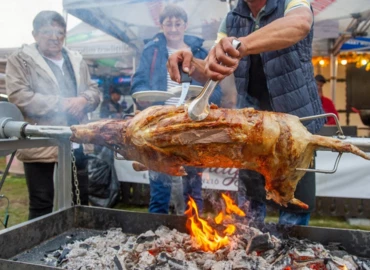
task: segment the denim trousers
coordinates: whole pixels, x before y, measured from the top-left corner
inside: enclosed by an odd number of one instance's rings
[[[149,171],[150,192],[149,213],[157,213],[168,214],[171,195],[172,176],[154,171]]]
[[[247,220],[252,220],[258,223],[263,223],[266,216],[266,203],[262,202],[249,198],[246,194],[246,188],[241,181],[239,181],[238,192],[238,206],[246,212],[246,216]],[[308,225],[310,218],[310,213],[297,213],[283,210],[279,210],[279,219],[278,224],[295,225]]]
[[[203,169],[201,168],[190,167],[186,167],[187,176],[183,176],[183,192],[184,200],[186,203],[186,208],[189,206],[187,206],[189,199],[189,197],[192,197],[196,204],[198,209],[199,213],[202,213],[203,209],[202,187],[202,175]]]
[[[298,213],[290,212],[282,210],[279,210],[279,219],[278,223],[280,224],[291,225],[308,225],[309,223],[310,217],[310,213]],[[248,208],[247,206],[246,216],[247,220],[252,220],[258,223],[263,223],[266,216],[266,204],[262,202],[261,202],[251,199],[252,200],[248,200],[249,206]]]
[[[149,213],[159,213],[168,214],[170,202],[174,205],[175,209],[177,215],[182,215],[185,210],[185,204],[189,199],[189,195],[194,199],[200,212],[203,210],[202,187],[202,182],[201,175],[198,171],[203,169],[197,169],[190,167],[186,167],[187,175],[182,177],[176,177],[153,171],[149,171],[150,193]]]

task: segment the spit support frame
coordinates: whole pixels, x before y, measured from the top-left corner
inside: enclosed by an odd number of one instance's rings
[[[0,139],[0,153],[4,151],[13,151],[19,149],[33,148],[53,146],[58,146],[58,166],[56,175],[55,192],[56,197],[54,201],[54,210],[58,210],[65,209],[71,207],[72,202],[71,193],[72,188],[71,171],[71,144],[69,139],[63,138],[59,138],[33,137],[29,137],[26,139],[19,139],[12,137],[14,138]]]
[[[333,117],[335,121],[337,129],[336,136],[332,136],[334,137],[341,140],[348,142],[354,145],[359,147],[360,149],[365,151],[369,149],[366,147],[370,145],[370,139],[362,138],[353,138],[345,136],[344,134],[338,118],[334,113],[325,113],[327,114],[323,114],[305,117],[299,118],[300,122],[308,121],[321,118]],[[329,174],[334,174],[337,170],[343,152],[339,152],[336,159],[334,163],[333,169],[326,170],[324,169],[318,169],[300,168],[296,168],[296,170],[301,171],[320,173]],[[329,150],[323,148],[318,150]]]

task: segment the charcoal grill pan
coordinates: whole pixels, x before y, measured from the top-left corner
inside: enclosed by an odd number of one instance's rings
[[[71,234],[75,238],[82,238],[90,235],[97,234],[114,227],[121,227],[124,233],[139,234],[151,230],[155,230],[158,226],[163,225],[181,232],[185,232],[186,217],[182,216],[142,213],[102,208],[82,206],[76,206],[71,208],[65,209],[15,226],[0,232],[0,269],[3,270],[25,269],[30,270],[59,269],[61,268],[42,266],[43,262],[41,260],[44,256],[44,252],[55,250],[62,244],[66,243],[66,236]],[[324,245],[334,242],[339,243],[351,254],[366,258],[370,258],[370,232],[359,230],[352,230],[314,227],[306,226],[285,226],[273,224],[267,224],[262,228],[281,238],[294,237],[301,239],[307,239],[321,243]],[[13,261],[16,257],[17,261]]]

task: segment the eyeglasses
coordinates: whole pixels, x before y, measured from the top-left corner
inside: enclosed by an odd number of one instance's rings
[[[54,34],[57,38],[61,38],[65,37],[65,32],[60,30],[42,30],[38,32],[40,33],[40,34],[48,37],[52,37]]]
[[[165,23],[167,24],[163,24],[163,27],[167,29],[172,29],[174,27],[177,29],[179,29],[185,26],[185,23],[177,23],[173,24],[169,23]]]

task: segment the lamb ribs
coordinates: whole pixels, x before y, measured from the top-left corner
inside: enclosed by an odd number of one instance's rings
[[[232,109],[222,109],[212,105],[209,116],[204,121],[194,122],[189,118],[185,107],[165,106],[154,106],[140,112],[131,119],[125,120],[104,120],[83,125],[72,126],[72,141],[80,143],[89,143],[106,146],[120,153],[125,159],[140,162],[134,164],[134,169],[139,170],[148,169],[178,176],[186,174],[183,166],[233,168],[254,170],[264,175],[267,198],[285,206],[290,203],[306,208],[306,204],[294,198],[294,192],[299,181],[305,173],[295,168],[308,168],[312,160],[315,149],[321,147],[328,148],[341,152],[350,152],[370,160],[369,156],[356,147],[352,145],[333,138],[313,135],[303,126],[298,117],[288,114],[260,111],[249,108],[236,110]]]

